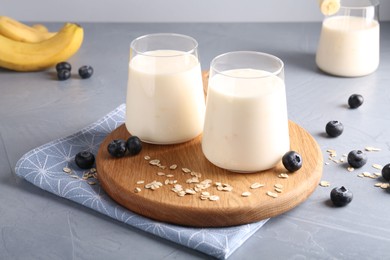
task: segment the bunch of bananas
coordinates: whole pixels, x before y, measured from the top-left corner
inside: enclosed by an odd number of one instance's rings
[[[54,66],[59,62],[67,60],[77,52],[81,46],[83,41],[83,29],[80,25],[73,23],[66,23],[57,33],[49,32],[45,26],[39,24],[31,26],[21,23],[9,17],[4,16],[0,16],[0,67],[17,71],[36,71],[45,69]]]

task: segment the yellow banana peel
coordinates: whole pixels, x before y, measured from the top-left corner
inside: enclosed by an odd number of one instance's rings
[[[66,23],[61,29],[60,31],[50,38],[37,43],[28,43],[10,39],[0,34],[0,67],[17,71],[36,71],[45,69],[53,66],[59,62],[67,60],[77,52],[82,45],[84,33],[83,34],[83,29],[80,25],[73,23]]]
[[[41,30],[44,28],[39,29],[29,26],[11,18],[6,16],[0,16],[0,34],[6,37],[17,41],[33,43],[40,42],[49,39],[56,34],[51,32]]]

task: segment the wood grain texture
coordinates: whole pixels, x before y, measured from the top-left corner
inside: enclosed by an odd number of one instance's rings
[[[112,158],[107,151],[107,144],[114,139],[127,139],[130,135],[123,124],[112,132],[102,143],[98,153],[96,163],[100,182],[105,191],[117,202],[132,211],[144,216],[157,220],[186,226],[211,227],[229,226],[250,223],[281,214],[297,206],[308,198],[318,185],[322,174],[323,161],[321,152],[317,143],[309,133],[296,124],[290,121],[289,125],[291,148],[301,154],[303,159],[303,167],[295,173],[290,173],[287,179],[278,178],[278,174],[286,172],[281,162],[274,168],[266,171],[251,173],[234,173],[217,167],[210,163],[203,155],[201,148],[201,136],[185,143],[174,145],[154,145],[144,143],[141,153],[136,156],[126,156],[122,158]],[[186,184],[186,180],[191,178],[191,174],[182,172],[183,166],[203,175],[199,180],[210,179],[214,182],[229,183],[233,188],[232,192],[218,191],[214,185],[205,190],[220,197],[219,201],[200,200],[200,193],[180,197],[170,189],[174,186],[169,184],[155,190],[145,189],[144,185],[155,180],[164,183],[166,176],[158,176],[157,172],[175,175],[171,179],[175,180],[185,188],[192,188],[196,184]],[[283,185],[283,190],[276,199],[266,195],[267,190],[274,192],[274,185],[278,183]],[[143,157],[147,155],[154,159],[159,159],[167,168],[163,170],[156,166],[152,166]],[[266,186],[256,189],[250,189],[250,185],[256,181]],[[243,191],[251,192],[250,197],[241,197]],[[168,168],[173,164],[179,165],[175,171]],[[136,187],[142,188],[140,193],[134,193]],[[144,180],[146,184],[135,184],[140,180]]]

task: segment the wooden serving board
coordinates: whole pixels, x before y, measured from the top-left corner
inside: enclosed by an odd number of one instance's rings
[[[230,226],[254,222],[281,214],[295,207],[307,199],[318,185],[322,174],[323,161],[321,152],[318,145],[312,136],[298,125],[290,121],[289,125],[291,148],[301,154],[303,161],[303,167],[295,173],[288,173],[288,178],[280,178],[279,175],[286,172],[281,162],[274,168],[266,171],[253,173],[234,173],[217,167],[210,163],[204,156],[201,149],[201,136],[185,143],[174,145],[155,145],[143,143],[143,149],[139,155],[120,158],[114,158],[107,153],[107,144],[115,139],[127,139],[130,135],[123,124],[109,135],[100,146],[96,161],[99,180],[104,190],[108,193],[110,197],[123,206],[136,213],[160,221],[187,226],[208,227]],[[173,184],[164,185],[156,190],[146,189],[145,185],[153,181],[164,183],[166,179],[175,180],[185,188],[193,188],[196,183],[186,184],[187,180],[192,177],[190,173],[184,173],[181,168],[187,168],[202,175],[200,180],[211,179],[214,185],[204,190],[211,194],[219,196],[219,201],[200,200],[200,192],[193,195],[188,194],[182,197],[172,191]],[[227,183],[233,187],[233,191],[218,191],[215,182]],[[151,165],[145,157],[149,155],[151,159],[158,159],[166,169]],[[256,182],[266,185],[257,189],[251,189],[250,185]],[[274,184],[283,184],[282,193],[275,192]],[[252,192],[249,197],[242,197],[241,194],[246,191]],[[279,196],[274,198],[267,195],[268,190]],[[161,176],[157,174],[159,172],[173,175],[173,177]],[[177,164],[177,169],[173,170],[169,169],[172,164]],[[140,192],[135,192],[136,187],[141,188]],[[144,184],[137,184],[138,181],[144,181]]]

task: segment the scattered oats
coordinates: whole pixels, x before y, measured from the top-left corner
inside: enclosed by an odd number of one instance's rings
[[[271,197],[276,198],[278,197],[278,193],[277,195],[276,193],[269,191],[268,190],[266,194]]]
[[[340,161],[336,159],[329,157],[329,161],[330,160],[337,164],[341,162]]]
[[[160,160],[156,159],[152,159],[154,160],[150,160],[149,163],[150,164],[156,166],[158,166],[160,164]]]
[[[161,164],[157,165],[160,169],[166,169],[166,166],[160,165]]]
[[[97,172],[97,169],[96,168],[92,168],[91,167],[90,172],[93,173]]]
[[[290,176],[286,173],[282,173],[278,175],[279,178],[283,178],[286,179]]]
[[[346,169],[350,172],[351,172],[355,170],[356,169],[350,166]]]
[[[208,192],[202,192],[200,196],[201,201],[202,200],[205,200],[209,198],[210,197],[210,193]]]
[[[178,167],[176,166],[178,165],[174,164],[170,166],[169,169],[174,170]]]
[[[79,179],[80,178],[76,175],[72,174],[73,175],[68,175],[73,178]]]
[[[190,195],[196,194],[196,191],[192,189],[186,189],[185,192],[187,194],[192,194]]]
[[[219,196],[215,195],[213,195],[208,198],[210,201],[216,201],[220,199]]]
[[[373,185],[376,187],[381,187],[383,183],[377,183]]]
[[[337,156],[337,152],[336,151],[332,149],[328,149],[327,151],[330,155],[332,157],[336,157]]]
[[[193,172],[193,170],[190,174],[192,175],[190,176],[194,176],[200,178],[201,178],[202,174],[201,173]]]
[[[390,184],[390,183],[382,183],[380,187],[380,188],[385,189],[389,188]]]
[[[278,189],[283,189],[283,185],[281,184],[275,184],[274,187]]]
[[[338,160],[342,163],[345,162],[345,158],[340,158],[340,160]]]
[[[167,174],[166,177],[171,178],[175,176],[171,174]]]
[[[329,187],[330,185],[331,184],[327,181],[321,181],[319,184],[320,186],[325,187]]]
[[[325,162],[325,165],[329,165],[329,162]]]
[[[383,166],[378,164],[373,164],[372,167],[378,170],[382,170]]]
[[[172,180],[171,179],[170,184],[176,184],[177,182],[177,180]]]
[[[224,186],[223,191],[231,192],[233,189],[233,187],[231,186],[227,187],[225,187]]]
[[[218,183],[215,183],[220,185],[216,185],[217,190],[220,191],[229,191],[229,192],[233,190],[233,188],[230,184],[217,182]]]
[[[184,190],[180,190],[182,191],[177,192],[177,194],[180,198],[181,197],[185,196],[186,192]]]
[[[378,179],[376,178],[380,177],[375,174],[372,174],[369,176],[368,177],[372,179]]]
[[[220,182],[215,182],[215,186],[221,186],[223,184]]]
[[[137,184],[144,184],[144,180],[140,180],[135,183]]]
[[[145,155],[147,156],[144,156],[145,161],[146,160],[150,160],[151,158],[152,157]]]
[[[382,176],[382,174],[378,172],[375,172],[372,174],[378,177]]]
[[[244,197],[248,197],[252,194],[248,191],[246,191],[242,193],[241,196]]]
[[[358,174],[357,176],[362,178],[365,177],[364,174]]]
[[[141,188],[137,187],[134,189],[135,194],[136,193],[137,193],[141,192]]]
[[[174,188],[178,190],[183,190],[182,185],[178,184],[176,184],[175,183]]]
[[[73,171],[69,168],[68,167],[64,167],[63,170],[64,172],[69,174],[70,173]]]
[[[164,182],[165,185],[168,185],[170,182],[169,178],[168,180],[167,178]]]
[[[262,187],[266,186],[264,185],[266,184],[261,184],[257,182],[253,183],[250,187],[252,189],[256,189]]]
[[[159,188],[164,185],[160,182],[154,180],[153,182],[152,180],[152,182],[145,185],[144,187],[147,189],[148,189],[154,190]]]
[[[364,172],[362,173],[364,177],[370,177],[371,175],[372,174],[368,172]]]
[[[381,151],[381,149],[380,148],[370,147],[365,147],[365,150],[369,152],[374,151]]]
[[[280,188],[275,188],[274,190],[279,193],[282,193],[283,190]]]
[[[165,176],[165,173],[163,172],[157,172],[157,175],[160,176]]]
[[[182,171],[185,173],[189,173],[192,171],[190,169],[186,168],[182,168]]]
[[[188,184],[195,183],[199,183],[200,182],[198,178],[197,177],[193,177],[186,180],[187,185]]]
[[[97,183],[93,181],[89,181],[88,184],[91,185],[96,185]]]

